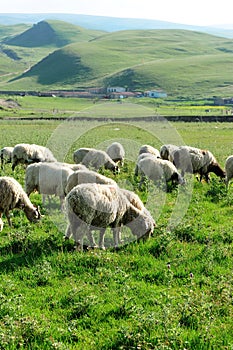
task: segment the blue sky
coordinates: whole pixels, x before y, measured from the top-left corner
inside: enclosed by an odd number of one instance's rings
[[[212,0],[155,0],[64,0],[45,0],[41,1],[27,0],[2,0],[0,6],[0,13],[63,13],[84,14],[105,16],[120,17],[147,18],[167,21],[186,24],[203,25],[228,24],[233,24],[233,17],[232,13],[233,5],[232,0],[221,0],[220,2]]]

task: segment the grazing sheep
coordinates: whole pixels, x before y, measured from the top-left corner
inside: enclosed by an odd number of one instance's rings
[[[125,151],[121,143],[117,142],[114,142],[110,145],[109,145],[106,151],[106,152],[110,157],[113,161],[121,166],[125,165],[124,164],[125,155]]]
[[[82,162],[82,161],[89,151],[94,150],[96,149],[92,148],[80,148],[75,151],[74,150],[73,157],[73,161],[77,164]]]
[[[94,171],[88,170],[78,170],[80,171],[76,171],[70,175],[69,176],[67,180],[67,184],[66,186],[65,193],[68,194],[72,188],[80,184],[85,183],[90,183],[109,184],[116,185],[116,182],[110,178],[109,178]]]
[[[94,149],[90,149],[86,154],[82,160],[81,163],[85,165],[88,168],[92,168],[92,167],[96,170],[104,166],[105,168],[110,170],[115,174],[119,172],[119,169],[117,165],[110,157],[105,151]],[[74,162],[76,158],[77,160],[76,156],[79,150],[78,150],[74,152]]]
[[[221,178],[225,178],[225,171],[221,168],[213,154],[209,151],[189,146],[180,146],[178,150],[175,151],[173,155],[174,159],[173,161],[177,168],[181,170],[182,177],[187,172],[193,174],[200,174],[200,182],[204,176],[208,183],[210,179],[209,174],[211,171]]]
[[[105,230],[109,226],[113,229],[119,228],[121,225],[125,225],[130,228],[133,234],[138,238],[148,238],[154,230],[155,223],[151,216],[147,215],[144,211],[140,210],[133,206],[118,186],[97,184],[82,184],[75,187],[70,191],[66,198],[67,213],[69,222],[66,231],[66,239],[73,235],[77,249],[82,250],[83,248],[83,238],[86,232],[92,246],[96,246],[90,231],[96,229],[101,231],[100,237],[103,239]],[[101,241],[99,245],[103,245]]]
[[[26,165],[37,162],[55,162],[56,160],[51,151],[47,148],[43,146],[32,144],[18,144],[14,147],[12,155],[12,170],[14,170],[17,165],[21,163]]]
[[[173,163],[170,162],[170,161],[157,158],[150,156],[151,157],[146,157],[140,160],[138,164],[139,174],[141,175],[140,186],[145,182],[145,178],[147,178],[155,183],[164,183],[165,181],[166,185],[170,180],[173,184],[184,184],[184,180]]]
[[[37,222],[41,217],[39,209],[33,205],[27,195],[18,181],[11,177],[4,176],[0,178],[0,232],[3,228],[2,214],[5,214],[7,218],[9,226],[13,226],[10,219],[10,211],[16,208],[21,209],[25,212],[27,219],[32,222]]]
[[[57,164],[59,166],[63,166],[68,167],[72,170],[75,171],[84,170],[88,170],[86,166],[82,164],[77,164],[62,162],[54,162],[54,164]]]
[[[173,155],[176,150],[180,147],[172,144],[164,144],[166,145],[162,145],[160,149],[160,155],[162,159],[171,161],[172,163],[173,161]]]
[[[226,187],[227,189],[230,181],[233,177],[233,155],[229,156],[226,160],[225,165],[226,178],[225,179]]]
[[[1,149],[0,152],[1,164],[1,168],[3,169],[5,164],[7,163],[11,163],[12,161],[12,156],[13,148],[15,147],[5,147]]]
[[[26,170],[25,179],[25,186],[26,192],[28,196],[34,191],[38,191],[41,195],[54,195],[59,196],[60,199],[61,209],[63,209],[64,202],[65,196],[65,190],[67,183],[68,176],[72,174],[73,170],[69,167],[61,165],[58,163],[53,163],[41,162],[39,163],[35,163],[28,166]],[[43,196],[43,203],[45,197]]]
[[[143,154],[144,153],[149,153],[156,156],[158,158],[162,157],[160,156],[160,152],[155,148],[150,145],[144,144],[146,145],[142,145],[139,150],[139,155]]]
[[[149,153],[141,153],[138,157],[135,168],[134,173],[135,176],[138,176],[139,168],[138,169],[138,164],[140,161],[140,160],[145,158],[148,157],[160,158],[161,157],[157,157],[155,154]]]

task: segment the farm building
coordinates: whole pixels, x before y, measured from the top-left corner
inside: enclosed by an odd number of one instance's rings
[[[163,98],[167,97],[167,93],[163,91],[157,90],[153,90],[149,91],[147,91],[143,94],[147,97],[156,98]]]
[[[117,86],[113,87],[115,86],[111,87],[107,87],[107,93],[113,93],[111,92],[121,93],[126,91],[126,88]]]

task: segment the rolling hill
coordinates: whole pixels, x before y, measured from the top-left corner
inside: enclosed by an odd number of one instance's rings
[[[34,25],[27,30],[13,37],[14,38],[5,39],[4,43],[8,45],[28,47],[33,47],[52,46],[61,47],[69,44],[73,42],[77,42],[88,41],[103,33],[99,31],[87,30],[79,26],[64,22],[60,21],[50,20],[48,21],[42,21]]]
[[[165,21],[148,19],[138,18],[124,18],[103,16],[99,16],[80,14],[58,13],[29,13],[25,14],[21,13],[2,13],[0,16],[0,23],[5,25],[22,23],[31,24],[37,23],[41,21],[46,21],[50,19],[68,22],[90,30],[100,30],[110,32],[125,30],[166,29],[182,29],[201,32],[229,38],[233,38],[233,29],[232,25],[226,26],[204,26],[188,25],[180,23],[176,23]]]
[[[156,30],[130,30],[111,32],[92,31],[60,21],[49,20],[41,22],[12,37],[4,38],[1,43],[0,62],[0,90],[34,90],[39,91],[55,89],[84,89],[90,87],[123,86],[131,90],[139,90],[160,89],[164,90],[171,96],[207,96],[232,94],[233,78],[232,70],[233,40],[195,31],[170,29]]]

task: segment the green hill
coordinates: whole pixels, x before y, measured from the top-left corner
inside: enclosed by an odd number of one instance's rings
[[[27,30],[30,26],[25,24],[20,24],[16,25],[0,25],[0,41],[5,40],[7,39],[5,38],[9,38],[9,37],[18,35]]]
[[[101,86],[116,85],[125,86],[132,90],[144,90],[156,88],[164,89],[170,95],[202,95],[225,94],[233,85],[232,65],[233,51],[233,41],[198,32],[194,32],[182,30],[137,30],[109,33],[95,38],[88,42],[77,43],[66,46],[53,52],[35,65],[29,70],[11,82],[16,86],[30,83],[31,87],[40,88],[83,88],[93,86]]]
[[[32,27],[20,34],[12,38],[6,39],[4,42],[9,45],[28,47],[32,47],[51,46],[60,47],[64,46],[73,42],[86,41],[90,40],[103,33],[104,32],[98,31],[88,30],[72,24],[60,21],[52,20],[47,21],[42,21],[36,24]]]
[[[57,34],[60,39],[60,44],[65,42],[66,35],[75,42],[50,52],[22,73],[15,76],[5,84],[5,89],[33,89],[37,90],[58,89],[78,89],[82,88],[115,85],[126,87],[131,90],[144,90],[160,88],[164,90],[171,96],[207,96],[232,94],[233,78],[232,70],[233,44],[232,40],[203,33],[184,30],[136,30],[107,33],[98,36],[84,32],[87,37],[76,32],[76,42],[75,35],[69,35],[67,31],[63,33],[63,39]],[[65,29],[61,22],[54,21],[53,28],[57,25],[56,33],[59,33],[58,27]]]

